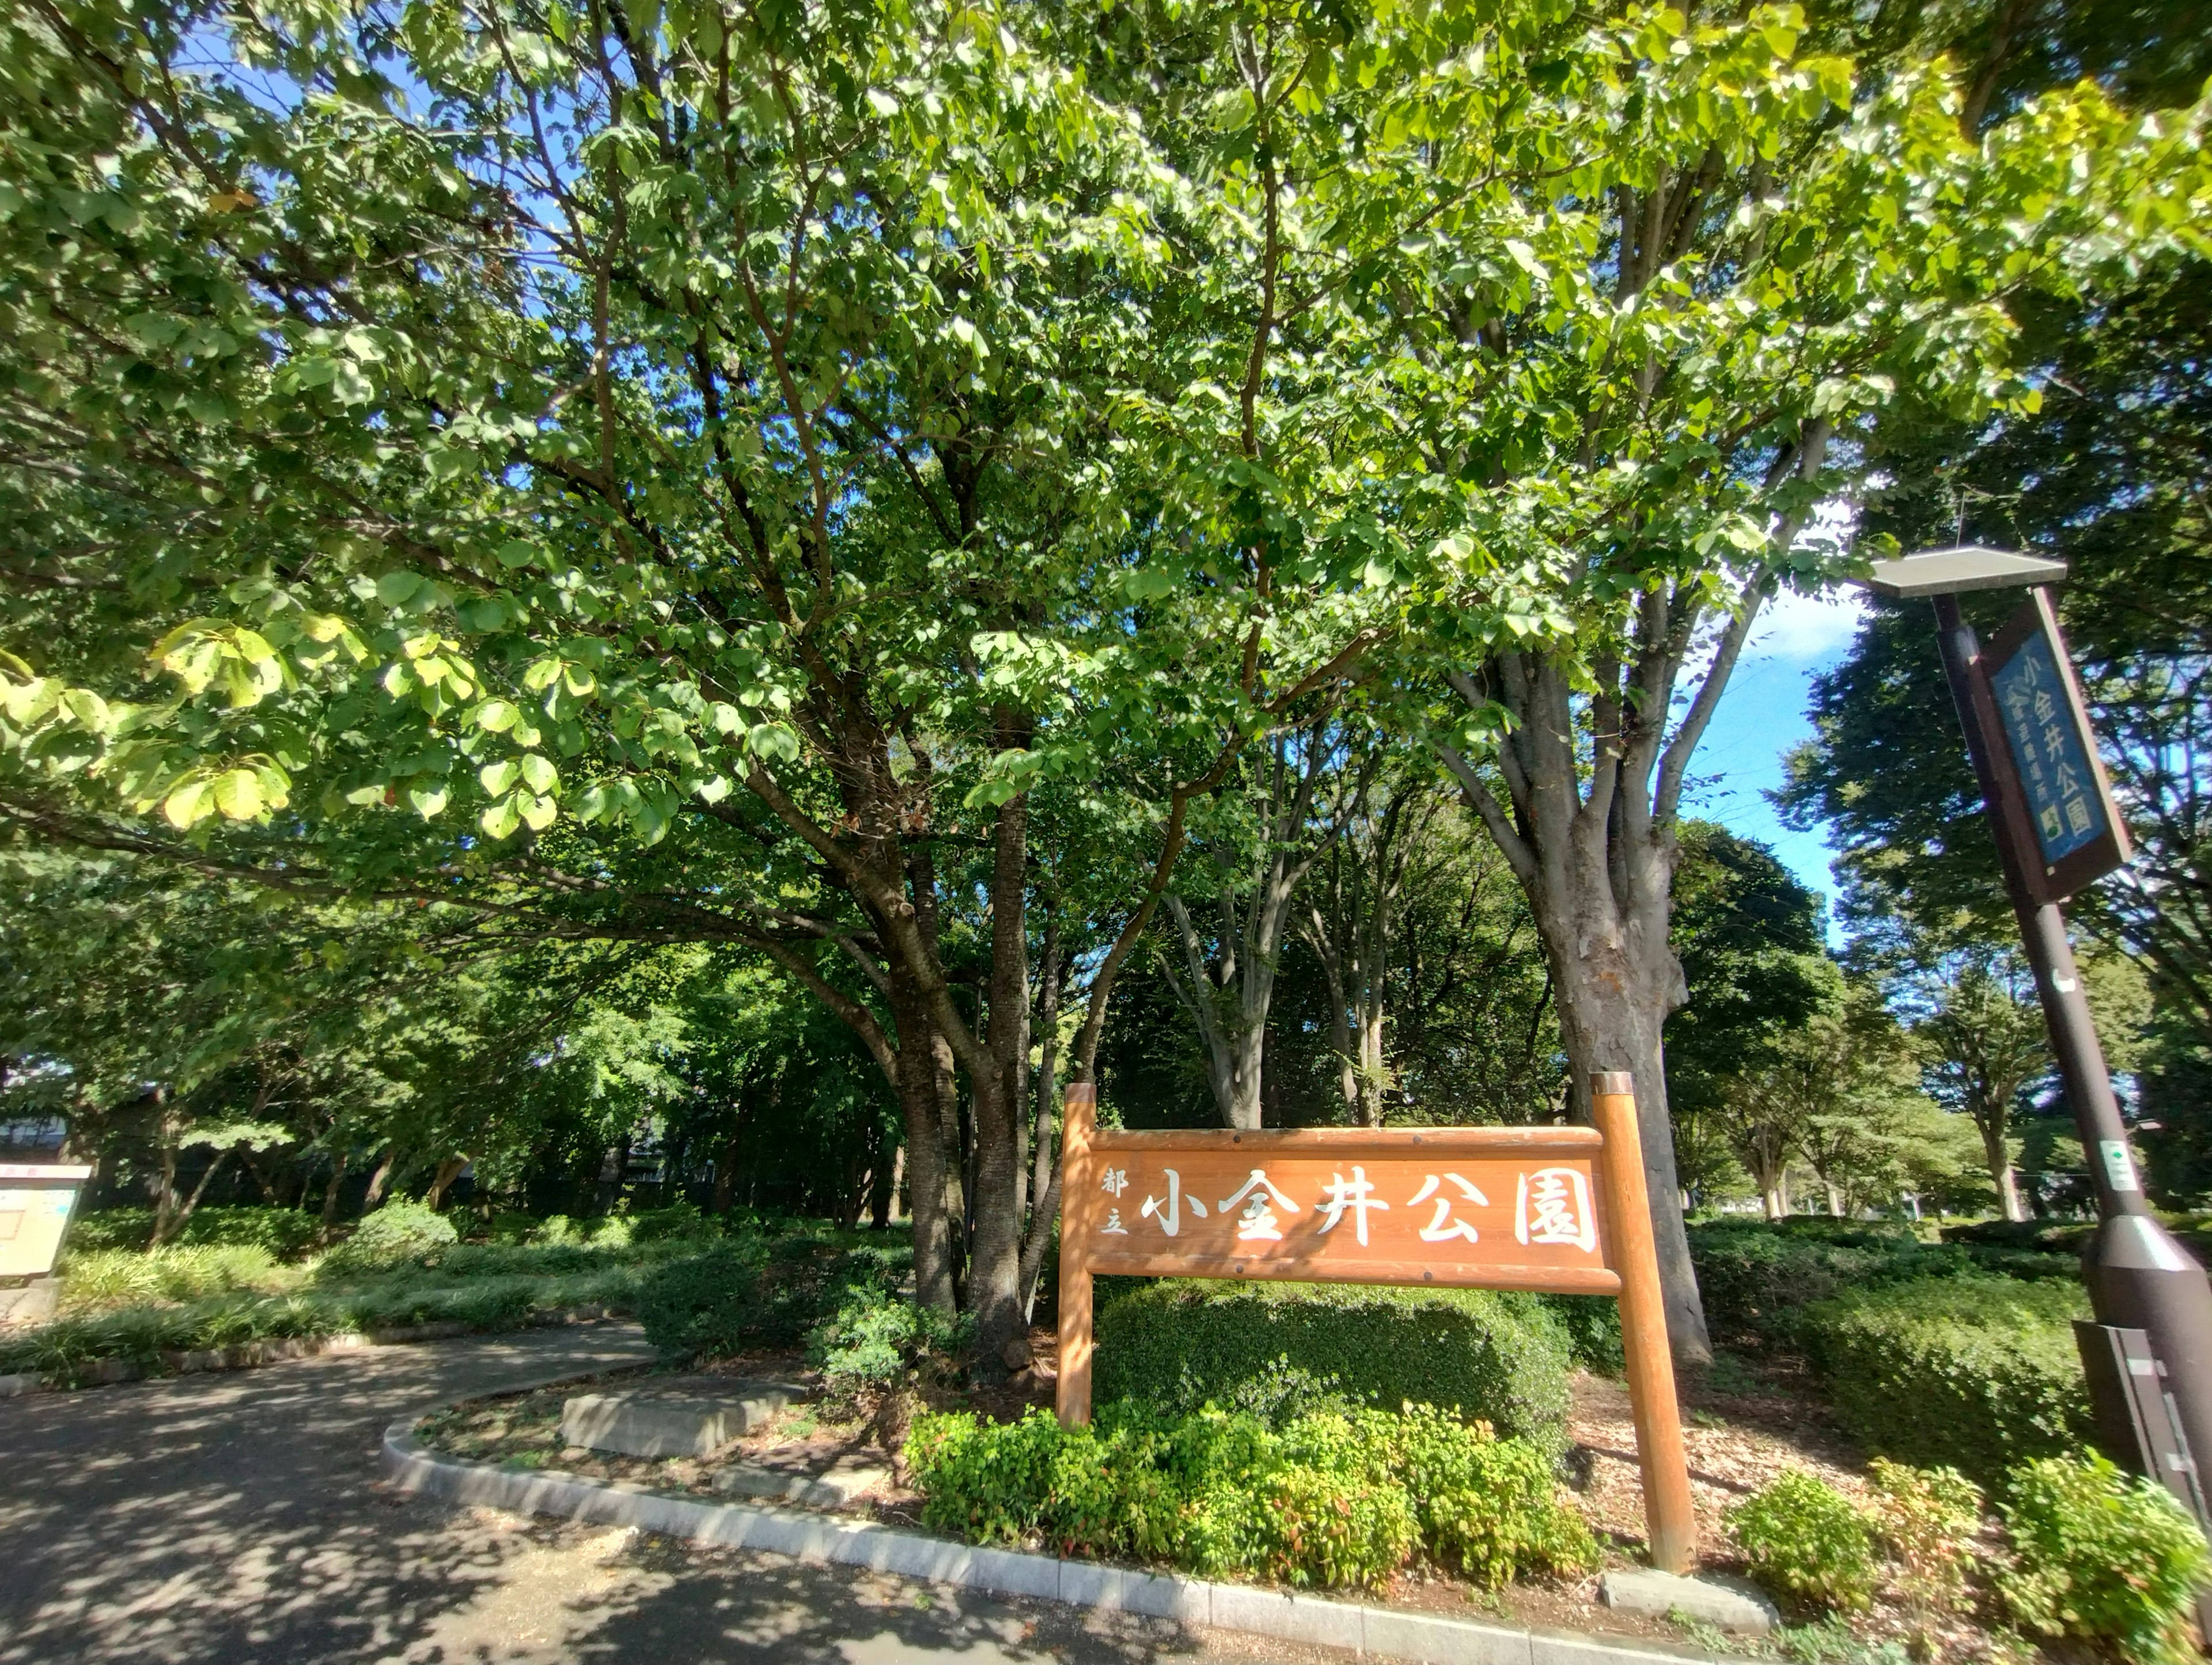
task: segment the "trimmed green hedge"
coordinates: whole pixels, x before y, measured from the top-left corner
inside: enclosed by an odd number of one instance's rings
[[[1478,1291],[1170,1280],[1121,1297],[1099,1314],[1096,1384],[1100,1399],[1140,1401],[1172,1414],[1187,1413],[1206,1403],[1278,1419],[1330,1397],[1393,1410],[1407,1402],[1429,1404],[1490,1422],[1500,1435],[1555,1444],[1563,1438],[1571,1346],[1558,1319],[1535,1303]]]
[[[1823,1379],[1840,1421],[1871,1451],[1922,1466],[1949,1465],[1992,1486],[2015,1464],[2071,1450],[2088,1439],[2092,1420],[2070,1322],[2091,1316],[2086,1293],[2077,1285],[2057,1279],[2033,1281],[1978,1274],[1920,1280],[1853,1291],[1810,1307],[1799,1327],[1808,1358]]]
[[[1561,1503],[1550,1453],[1526,1441],[1498,1438],[1430,1407],[1308,1413],[1276,1425],[1252,1414],[1206,1409],[1178,1418],[1126,1401],[1103,1407],[1095,1425],[1070,1430],[1034,1408],[1019,1422],[994,1425],[965,1412],[916,1419],[904,1449],[930,1526],[983,1542],[1045,1543],[1061,1553],[1162,1560],[1205,1576],[1257,1575],[1301,1585],[1374,1586],[1419,1551],[1492,1586],[1527,1571],[1580,1571],[1595,1563],[1595,1546],[1579,1515]]]
[[[1688,1241],[1713,1339],[1735,1346],[1768,1351],[1795,1351],[1805,1344],[1799,1330],[1809,1305],[1846,1293],[1916,1280],[1996,1273],[2016,1279],[2079,1283],[2079,1268],[2075,1261],[2026,1249],[1988,1244],[1924,1244],[1888,1223],[1839,1221],[1806,1216],[1774,1223],[1755,1220],[1714,1222],[1691,1228]]]

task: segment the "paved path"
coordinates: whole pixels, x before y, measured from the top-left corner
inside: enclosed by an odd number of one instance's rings
[[[1349,1656],[1148,1620],[975,1596],[891,1577],[413,1499],[381,1484],[378,1455],[382,1427],[412,1409],[569,1369],[586,1370],[645,1356],[635,1328],[609,1325],[339,1354],[239,1372],[0,1401],[0,1665],[647,1665],[730,1661],[890,1665],[906,1659],[996,1665],[1255,1661],[1316,1665]]]

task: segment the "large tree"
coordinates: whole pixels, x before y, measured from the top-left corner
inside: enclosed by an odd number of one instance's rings
[[[2185,237],[2195,177],[2167,137],[2138,133],[2094,86],[2048,95],[2000,118],[1975,100],[1973,71],[1925,35],[1855,66],[1818,48],[1856,39],[1802,36],[1794,10],[1720,21],[1662,8],[1597,21],[1562,13],[1433,21],[1422,99],[1384,102],[1371,170],[1434,210],[1374,279],[1404,386],[1411,509],[1437,533],[1423,584],[1448,605],[1423,617],[1429,666],[1457,702],[1434,714],[1436,742],[1526,887],[1547,951],[1577,1096],[1595,1070],[1628,1069],[1637,1079],[1672,1340],[1687,1361],[1709,1352],[1679,1206],[1660,1036],[1685,987],[1668,931],[1682,793],[1694,754],[1761,606],[1784,585],[1809,587],[1842,569],[1835,551],[1806,538],[1814,504],[1843,489],[1876,414],[1906,395],[1955,408],[2033,403],[2033,391],[2009,359],[2014,308],[2037,286],[2070,289],[2137,232]]]

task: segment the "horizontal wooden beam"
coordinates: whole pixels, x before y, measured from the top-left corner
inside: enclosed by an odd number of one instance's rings
[[[1252,1150],[1346,1158],[1369,1150],[1403,1153],[1412,1151],[1482,1154],[1507,1158],[1559,1153],[1589,1154],[1602,1147],[1602,1137],[1596,1128],[1581,1126],[1389,1128],[1097,1130],[1091,1135],[1091,1149],[1097,1152],[1196,1150],[1218,1153],[1225,1145]]]
[[[1412,1261],[1332,1259],[1328,1261],[1257,1258],[1239,1261],[1214,1255],[1094,1253],[1085,1258],[1089,1270],[1096,1274],[1380,1285],[1406,1286],[1489,1288],[1614,1296],[1621,1290],[1621,1279],[1615,1272],[1601,1267],[1494,1267],[1469,1271]]]

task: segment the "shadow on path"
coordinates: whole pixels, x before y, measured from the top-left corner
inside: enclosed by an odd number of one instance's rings
[[[170,1662],[448,1665],[466,1662],[838,1662],[855,1665],[922,1659],[1110,1665],[1147,1659],[1328,1661],[1344,1656],[1153,1621],[975,1596],[884,1575],[413,1499],[381,1483],[378,1448],[386,1423],[434,1403],[570,1370],[605,1368],[648,1356],[634,1327],[607,1325],[337,1355],[260,1369],[0,1401],[0,1665],[170,1665]]]

